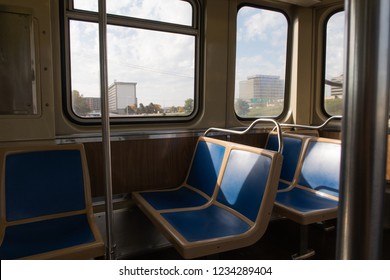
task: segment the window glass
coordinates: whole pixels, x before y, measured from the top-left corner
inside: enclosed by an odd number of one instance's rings
[[[156,24],[142,28],[128,27],[134,19],[130,18],[123,18],[123,25],[108,24],[107,29],[107,46],[109,97],[109,109],[111,117],[181,117],[190,115],[195,111],[196,93],[196,86],[195,81],[198,32],[188,25],[188,30],[177,29],[172,25],[164,25],[164,31],[156,29]],[[71,106],[74,114],[83,118],[90,118],[99,117],[101,113],[100,104],[99,48],[98,35],[98,23],[72,18],[69,22],[70,64],[70,80]],[[130,6],[146,19],[153,18],[157,20],[162,19],[153,16],[154,10],[144,3],[150,1],[107,1],[115,4],[111,4],[111,13],[115,10],[129,15],[129,9],[120,9],[121,5],[128,6],[123,3],[132,3]],[[184,3],[191,8],[191,12],[182,13],[176,18],[186,18],[186,21],[179,21],[183,24],[191,24],[193,18],[192,11],[192,5],[184,1],[153,1],[160,6],[168,5],[163,9],[158,10],[170,9],[170,5],[174,2]],[[82,9],[74,1],[75,8]],[[95,7],[91,6],[82,6],[86,9]],[[144,4],[149,9],[143,9]]]
[[[324,93],[324,107],[327,114],[332,115],[341,115],[343,107],[343,84],[344,74],[343,70],[344,54],[344,12],[343,11],[333,14],[328,21],[326,27],[326,40],[325,63]]]
[[[284,106],[286,67],[287,42],[288,32],[288,23],[285,15],[280,12],[245,6],[238,11],[237,17],[236,60],[235,93],[235,111],[238,116],[244,118],[253,118],[266,116],[277,117],[283,112]]]
[[[192,25],[192,9],[191,4],[185,1],[175,0],[124,0],[120,1],[116,0],[109,0],[107,3],[107,13],[118,15],[152,20],[185,25]]]
[[[97,23],[77,21],[72,20],[70,23],[70,44],[71,66],[71,96],[73,112],[77,115],[82,117],[95,116],[100,115],[100,84],[99,61],[98,25]]]
[[[73,4],[75,9],[90,11],[94,12],[98,12],[98,0],[73,0]]]
[[[107,12],[109,14],[152,20],[184,25],[192,25],[192,7],[189,2],[178,0],[106,0]],[[73,0],[75,9],[98,12],[98,0]]]

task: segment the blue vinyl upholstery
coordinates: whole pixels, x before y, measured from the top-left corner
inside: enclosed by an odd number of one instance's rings
[[[337,213],[339,190],[340,160],[341,156],[341,143],[336,140],[322,138],[312,137],[306,139],[305,147],[302,151],[302,156],[301,160],[298,164],[298,171],[292,188],[287,191],[282,191],[278,192],[275,202],[276,210],[284,215],[300,224],[305,225],[316,222],[319,222],[337,217]]]
[[[89,186],[89,181],[83,146],[75,144],[73,145],[0,148],[0,162],[1,178],[1,204],[6,206],[1,208],[0,247],[0,259],[6,259],[26,258],[31,259],[77,259],[98,257],[104,255],[104,243],[94,222]]]
[[[232,150],[229,156],[228,161],[222,182],[217,197],[217,201],[226,206],[237,211],[254,222],[257,217],[267,183],[271,165],[271,159],[258,154],[240,150]],[[231,212],[223,208],[213,204],[209,208],[178,212],[163,213],[162,216],[188,241],[196,241],[217,238],[234,235],[242,234],[251,228],[249,225]]]
[[[6,169],[5,178],[7,203],[6,204],[6,216],[8,221],[23,219],[75,210],[80,210],[85,208],[84,188],[83,175],[81,163],[80,151],[76,150],[54,150],[46,151],[34,152],[11,154],[6,157]]]
[[[196,150],[195,154],[190,170],[187,180],[187,184],[195,188],[200,190],[206,194],[211,197],[214,191],[216,182],[220,171],[225,150],[225,147],[215,143],[200,141]],[[203,176],[199,176],[200,173]]]
[[[283,157],[283,161],[281,174],[280,179],[281,179],[290,183],[293,181],[300,156],[303,144],[305,137],[301,137],[300,135],[295,135],[283,134],[283,145],[284,147],[282,153]],[[270,134],[266,145],[266,149],[277,151],[278,149],[278,143],[277,134]],[[282,182],[279,183],[279,189],[283,189],[289,186]]]
[[[248,218],[252,221],[256,220],[265,190],[271,166],[271,159],[258,154],[240,150],[232,150],[230,154],[224,175],[217,197],[217,201],[237,211]]]
[[[284,216],[300,224],[301,229],[300,246],[299,253],[294,255],[293,258],[307,258],[314,254],[314,250],[308,250],[307,228],[310,223],[321,222],[337,217],[339,186],[341,143],[337,140],[314,137],[300,138],[301,142],[298,146],[298,139],[292,140],[296,135],[289,135],[285,134],[283,155],[285,156],[283,164],[281,179],[285,178],[289,178],[288,183],[281,187],[280,185],[275,201],[275,211]],[[273,141],[274,136],[269,140],[270,149],[274,146]]]
[[[162,215],[166,221],[180,233],[187,241],[192,242],[235,235],[242,234],[249,230],[250,226],[237,216],[226,210],[215,205],[203,209],[188,211],[163,213]]]
[[[166,236],[184,258],[193,258],[251,245],[260,239],[267,227],[271,214],[276,194],[278,180],[282,163],[282,157],[279,153],[224,141],[217,140],[226,155],[217,157],[224,160],[220,164],[221,179],[217,180],[214,194],[206,204],[196,207],[187,207],[187,201],[192,199],[192,194],[183,188],[172,191],[150,192],[142,192],[144,195],[141,200],[138,193],[132,195],[140,207],[162,230]],[[197,186],[197,181],[201,180],[202,184],[206,183],[204,178],[210,178],[206,173],[211,172],[204,168],[198,169],[196,173],[192,171],[188,173],[194,178],[187,181],[189,185]],[[170,195],[176,199],[180,198],[173,208],[157,207],[150,200],[151,195],[155,199],[161,198],[164,204]],[[214,156],[199,159],[207,161]],[[195,155],[194,162],[198,160]],[[211,177],[214,183],[215,177]],[[199,161],[199,166],[203,165]]]
[[[151,206],[157,210],[160,210],[176,208],[192,207],[199,206],[205,204],[208,200],[204,197],[198,193],[186,187],[180,187],[182,188],[172,190],[162,191],[156,191],[144,192],[140,193],[143,199],[148,202]]]
[[[196,147],[186,180],[179,188],[165,190],[147,191],[133,193],[133,197],[136,200],[140,200],[157,210],[188,207],[194,207],[202,205],[208,202],[213,195],[221,169],[222,163],[225,153],[225,148],[221,143],[223,142],[214,141],[208,138],[200,138]]]
[[[337,144],[324,142],[310,141],[308,145],[298,181],[298,184],[309,188],[331,194],[338,197],[339,189],[340,162],[341,152],[341,145]]]
[[[294,188],[287,192],[281,192],[277,193],[276,202],[279,204],[303,213],[309,213],[313,211],[317,211],[323,209],[334,208],[338,206],[338,201],[324,197],[313,192],[309,192],[306,190],[299,188]]]
[[[74,216],[66,217],[50,220],[45,220],[37,222],[26,223],[9,227],[6,230],[3,242],[0,248],[0,259],[16,259],[38,254],[70,247],[87,243],[91,243],[95,241],[93,234],[88,224],[87,217],[84,215],[76,215]]]

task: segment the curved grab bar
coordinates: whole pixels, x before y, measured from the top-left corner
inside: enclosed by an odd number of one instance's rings
[[[290,127],[297,128],[314,129],[321,129],[326,126],[329,122],[335,119],[342,119],[342,116],[333,116],[329,118],[324,122],[324,123],[318,126],[303,125],[295,124],[280,124],[281,127]]]
[[[281,128],[279,123],[272,119],[257,119],[251,123],[245,130],[241,131],[233,130],[229,129],[215,128],[211,128],[207,129],[203,135],[204,136],[206,136],[209,132],[214,131],[229,133],[242,135],[246,133],[251,130],[254,126],[260,122],[271,122],[275,125],[274,130],[276,126],[278,137],[278,141],[279,147],[277,152],[282,153],[283,149],[283,144],[282,137]]]

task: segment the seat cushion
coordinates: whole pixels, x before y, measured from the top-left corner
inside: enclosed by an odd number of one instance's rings
[[[165,213],[161,214],[168,222],[172,226],[188,241],[191,242],[237,235],[244,233],[250,229],[250,226],[245,222],[230,212],[216,205],[212,205],[205,209],[177,212]]]
[[[24,224],[9,226],[6,228],[3,242],[0,248],[0,259],[15,259],[70,247],[92,242],[96,241],[89,226],[86,215],[82,214],[73,216],[59,218]]]
[[[330,199],[326,197],[322,196],[310,191],[307,191],[296,187],[291,190],[286,192],[281,192],[277,193],[276,199],[276,203],[283,206],[288,207],[300,212],[307,213],[313,211],[334,208],[338,206],[338,201]]]
[[[192,207],[201,206],[209,201],[204,197],[198,193],[184,186],[178,189],[166,191],[162,191],[140,192],[139,195],[155,209],[158,210],[170,209],[177,208]]]

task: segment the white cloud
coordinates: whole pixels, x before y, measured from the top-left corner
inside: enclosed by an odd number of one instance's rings
[[[237,18],[237,34],[236,69],[236,94],[237,92],[239,81],[246,80],[248,76],[259,75],[277,75],[283,80],[285,76],[287,37],[287,29],[288,25],[285,17],[282,13],[250,7],[244,7],[239,10]]]
[[[283,14],[276,12],[247,7],[240,10],[240,12],[245,9],[250,9],[254,10],[254,14],[248,15],[244,13],[245,16],[241,32],[242,32],[242,40],[253,41],[257,40],[266,41],[270,41],[274,43],[272,44],[277,44],[286,33],[287,21]]]
[[[327,78],[337,77],[343,73],[344,51],[344,12],[339,12],[332,16],[329,20],[327,26],[327,33],[326,56],[326,74]]]
[[[163,106],[184,105],[184,99],[193,98],[194,92],[194,68],[195,40],[194,36],[115,26],[108,26],[108,72],[109,84],[114,82],[114,80],[124,82],[137,82],[137,97],[140,103],[148,104],[152,102]],[[98,25],[93,23],[78,22],[74,21],[71,25],[72,82],[73,88],[78,90],[85,96],[98,96],[100,91],[99,82],[98,30]],[[173,1],[154,1],[156,5],[152,9],[149,1],[131,1],[121,0],[119,1],[107,1],[114,6],[110,7],[125,12],[126,4],[138,2],[141,6],[133,7],[133,11],[138,9],[137,13],[147,18],[160,19],[159,14],[164,14],[171,19],[176,20],[184,15],[176,9],[170,10],[170,14],[166,14],[165,10],[170,8],[165,7],[172,5]]]
[[[139,18],[155,20],[188,25],[191,25],[192,15],[192,7],[188,2],[175,0],[141,0],[107,0],[107,12],[109,13]]]

